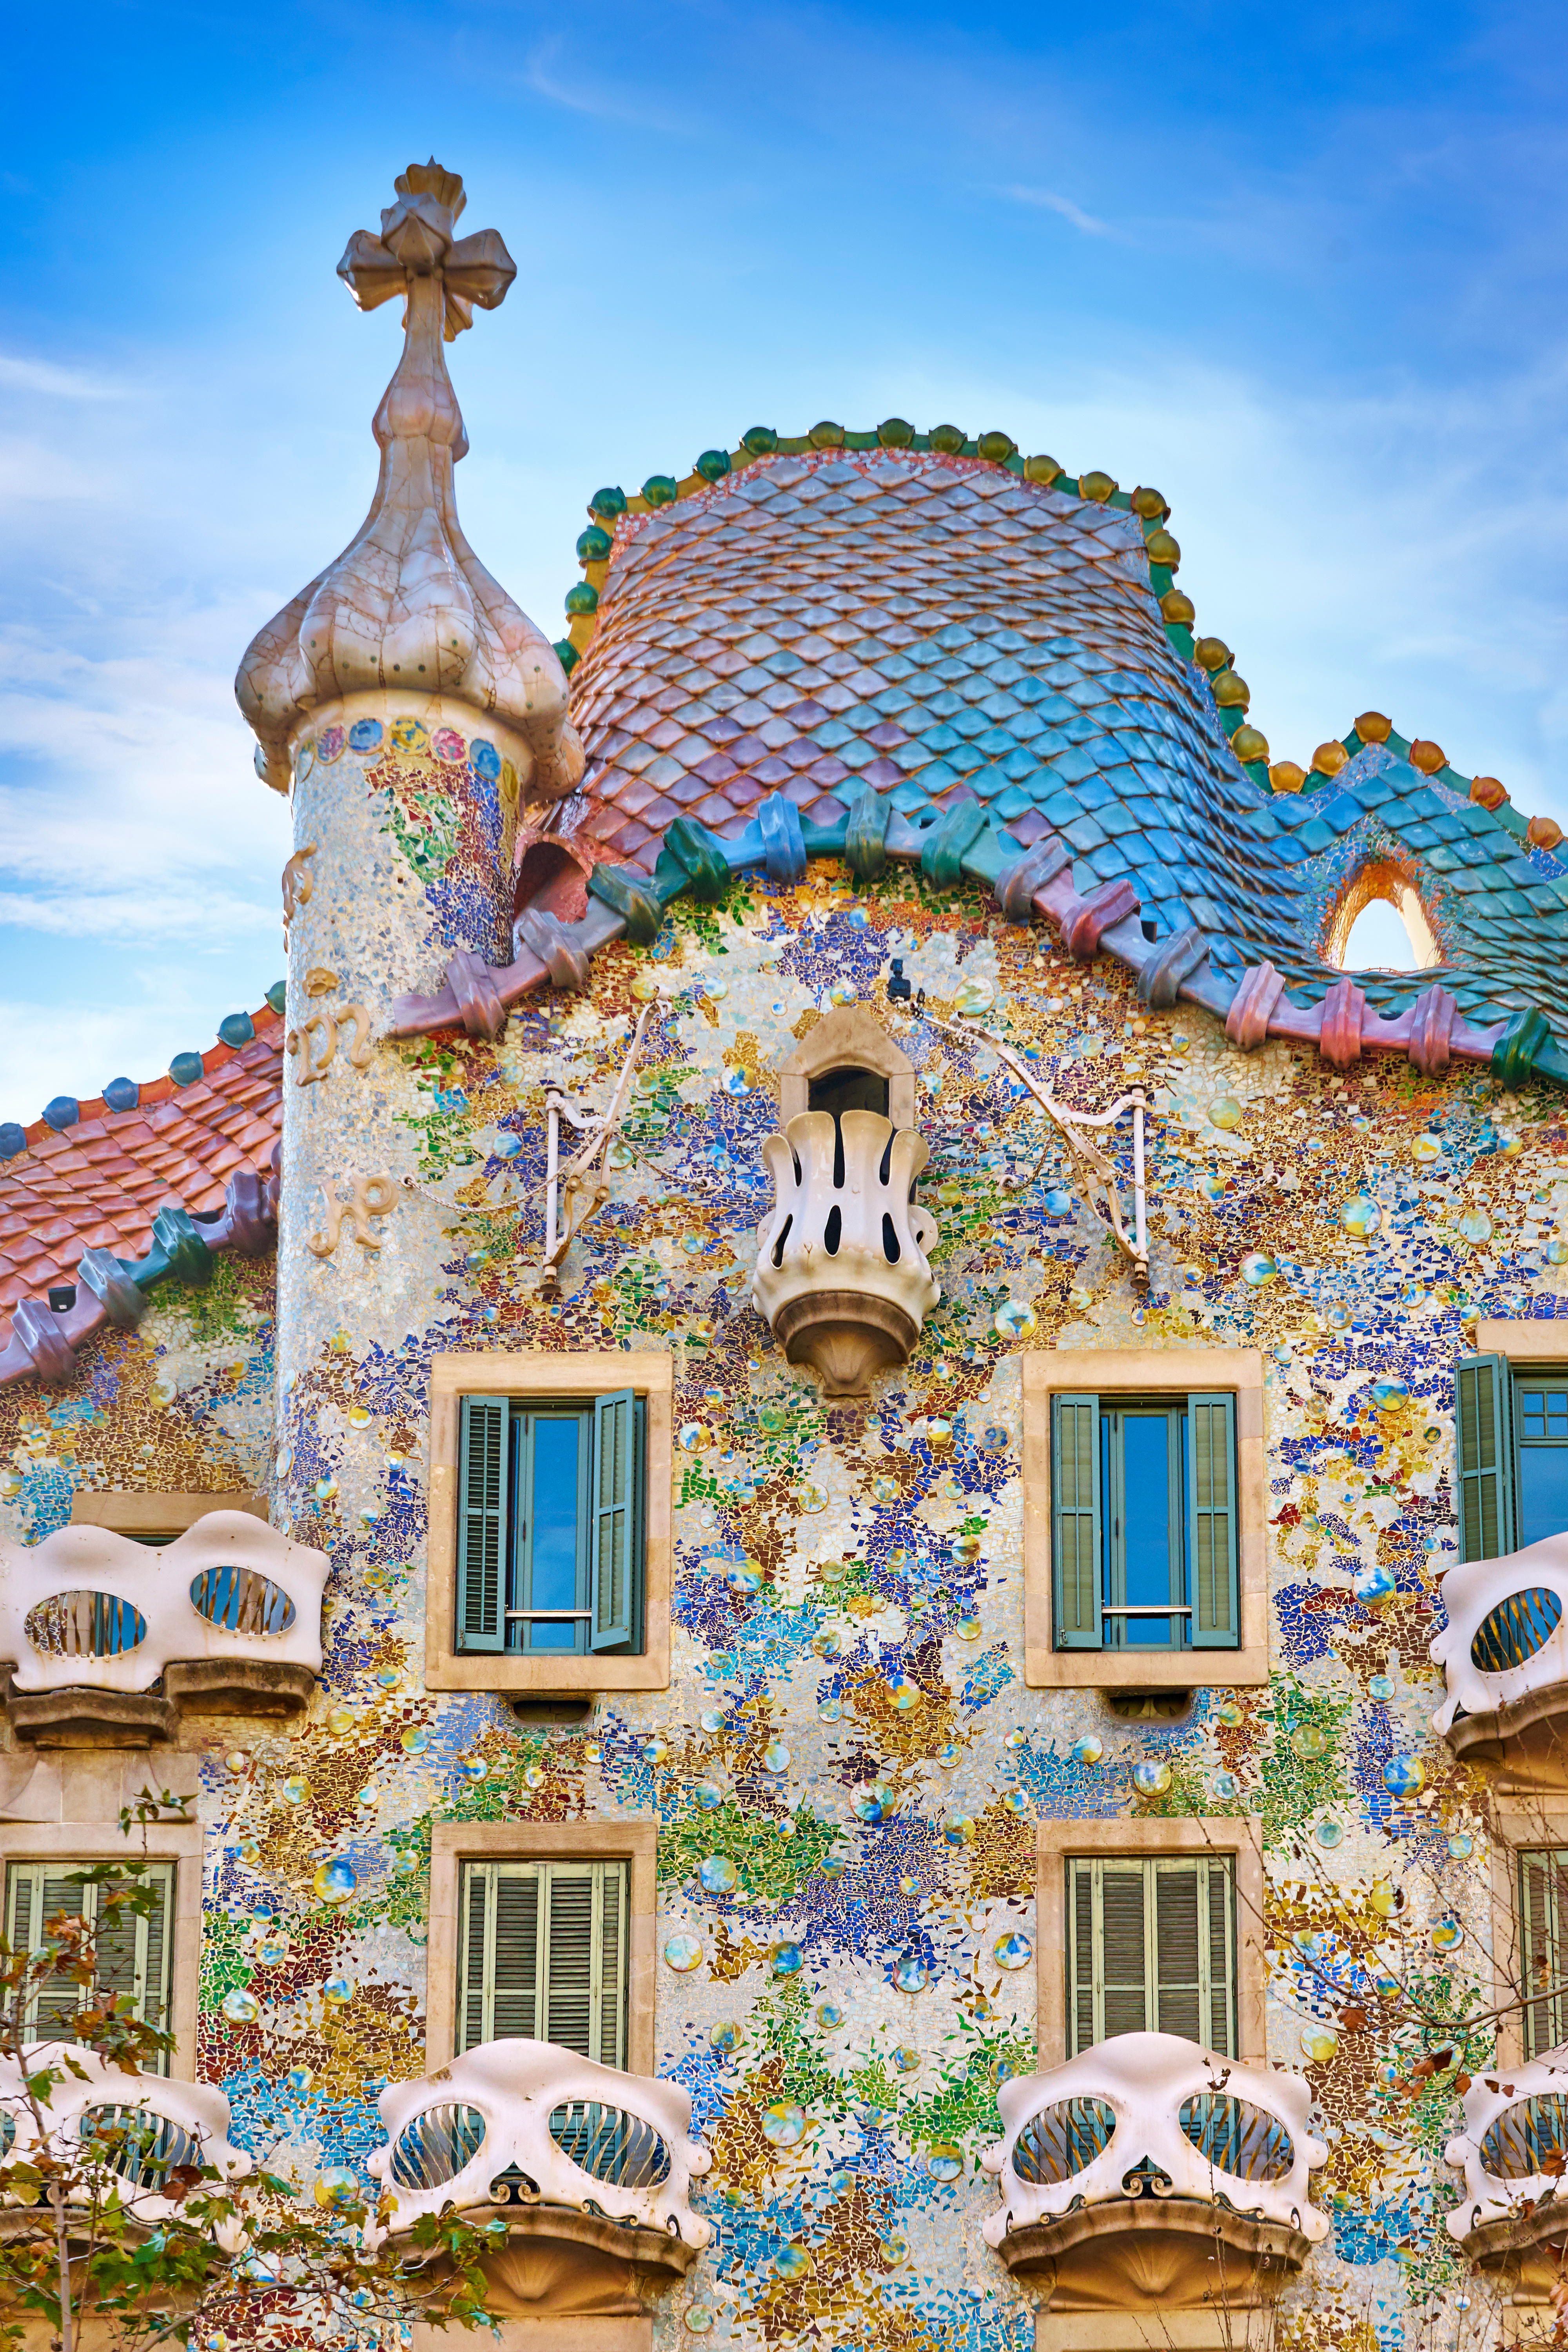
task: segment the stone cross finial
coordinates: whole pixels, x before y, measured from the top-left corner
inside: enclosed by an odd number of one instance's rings
[[[276,790],[289,790],[295,746],[325,707],[366,695],[450,698],[521,737],[521,778],[529,799],[552,802],[571,793],[583,772],[582,749],[566,716],[567,681],[552,646],[473,555],[457,518],[452,468],[469,446],[441,347],[472,323],[473,308],[496,309],[517,274],[500,234],[490,229],[458,239],[454,227],[466,202],[461,179],[432,162],[410,167],[395,182],[398,201],[382,213],[381,235],[355,232],[338,268],[361,310],[372,310],[399,293],[405,298],[405,349],[372,423],[383,461],[372,510],[353,542],[252,640],[236,680],[237,697],[258,740],[258,770]]]
[[[467,202],[460,176],[444,171],[433,159],[425,166],[412,165],[394,182],[399,203],[383,211],[380,238],[364,230],[354,232],[337,268],[362,310],[370,311],[395,295],[407,293],[410,278],[440,276],[444,299],[444,337],[448,342],[471,324],[474,305],[490,310],[500,306],[516,275],[516,268],[498,231],[484,230],[456,240],[453,231]]]

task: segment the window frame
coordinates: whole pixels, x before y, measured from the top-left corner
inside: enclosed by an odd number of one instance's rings
[[[664,1352],[535,1350],[436,1356],[431,1363],[425,1681],[429,1690],[492,1691],[521,1696],[579,1698],[611,1691],[663,1690],[669,1685],[673,1434],[673,1360]],[[459,1650],[457,1646],[462,1397],[511,1398],[525,1405],[579,1402],[587,1407],[628,1389],[645,1404],[642,1602],[643,1647],[637,1654],[606,1649],[582,1653]]]
[[[1095,1819],[1042,1822],[1037,1831],[1037,2061],[1042,2071],[1067,2063],[1069,2046],[1070,1924],[1068,1897],[1069,1861],[1080,1858],[1104,1861],[1203,1858],[1229,1860],[1234,1872],[1235,2014],[1236,2064],[1267,2063],[1267,1958],[1263,1936],[1264,1873],[1260,1819],[1250,1814],[1205,1818]]]
[[[1268,1604],[1269,1529],[1262,1355],[1257,1350],[1173,1348],[1165,1349],[1032,1350],[1023,1356],[1023,1431],[1026,1685],[1037,1688],[1230,1688],[1265,1685],[1269,1674]],[[1054,1402],[1058,1397],[1092,1395],[1100,1401],[1186,1399],[1227,1393],[1234,1401],[1237,1638],[1235,1647],[1195,1643],[1179,1648],[1057,1647],[1055,1591]]]
[[[658,1822],[646,1816],[609,1821],[437,1822],[432,1830],[426,1958],[426,2072],[432,2074],[451,2062],[457,2051],[463,1876],[463,1864],[475,1862],[618,1861],[627,1864],[626,2041],[626,2073],[651,2076],[657,2072],[657,1866]]]
[[[174,2047],[164,2054],[168,2074],[195,2080],[196,2072],[205,1832],[199,1821],[150,1826],[144,1853],[139,1833],[122,1835],[116,1820],[9,1822],[0,1824],[0,1873],[13,1865],[46,1863],[60,1871],[105,1863],[149,1862],[174,1865],[173,1895],[167,1916],[170,1995],[166,2028],[174,2036]],[[122,1780],[128,1802],[149,1775],[144,1751],[127,1759],[128,1768],[108,1793],[117,1815]]]
[[[491,1979],[489,2000],[491,2024],[501,1993],[494,1982],[500,1874],[534,1873],[538,1883],[535,1908],[534,2025],[551,2022],[550,2005],[560,1990],[552,1964],[550,1924],[553,1916],[556,1876],[593,1874],[592,1915],[599,1920],[590,1960],[590,2040],[594,2033],[593,2010],[597,2005],[600,2050],[576,2053],[621,2072],[626,2070],[630,1990],[628,1969],[631,1864],[625,1857],[576,1855],[551,1857],[510,1855],[459,1859],[458,1892],[458,1925],[454,2034],[458,2038],[475,1990],[469,1977],[476,1874],[494,1874],[487,1899],[484,1938]],[[592,1989],[593,1970],[602,1969],[605,1948],[603,1889],[609,1873],[617,1874],[620,1889],[615,1963],[616,1999],[616,2043],[621,2057],[605,2056],[603,2045],[603,1979],[596,1993]],[[477,1994],[482,2012],[486,2000],[482,1977]],[[553,2041],[552,2034],[536,2032],[529,2038]],[[492,2032],[479,2036],[480,2042],[499,2038]]]
[[[1541,1318],[1526,1319],[1482,1318],[1476,1324],[1474,1344],[1455,1358],[1453,1496],[1458,1559],[1508,1558],[1523,1545],[1520,1525],[1521,1477],[1519,1382],[1559,1372],[1568,1386],[1568,1318]],[[1500,1360],[1507,1380],[1507,1394],[1500,1406],[1507,1458],[1500,1472],[1499,1509],[1500,1549],[1494,1553],[1469,1550],[1467,1545],[1460,1375],[1479,1358]]]
[[[1568,1852],[1568,1797],[1515,1790],[1503,1796],[1495,1811],[1489,1862],[1491,1907],[1492,2000],[1499,2010],[1496,2066],[1503,2069],[1526,2063],[1524,2015],[1517,1985],[1524,1959],[1524,1924],[1521,1914],[1521,1855],[1552,1848]]]
[[[163,1873],[164,1892],[162,1979],[152,2017],[147,2014],[147,1985],[143,1983],[142,2004],[142,2022],[151,2022],[156,2030],[168,2031],[173,1996],[174,1937],[179,1871],[174,1860],[150,1861],[147,1871]],[[16,1874],[35,1874],[43,1878],[65,1878],[91,1865],[79,1857],[55,1857],[6,1860],[0,1886],[5,1932],[14,1949],[14,1878]],[[103,1888],[102,1882],[91,1882],[80,1889],[82,1916],[90,1918],[96,1931]],[[44,1996],[44,1985],[37,1988],[27,2024],[36,2040],[50,2038],[39,2029],[38,2006]],[[169,2053],[164,2051],[149,2062],[148,2072],[169,2073]],[[150,1924],[142,1915],[132,1915],[138,1946]],[[83,2008],[89,1987],[78,1987],[77,2010]],[[142,1860],[132,1849],[125,1857],[129,1863]],[[33,1925],[41,1932],[43,1917]]]

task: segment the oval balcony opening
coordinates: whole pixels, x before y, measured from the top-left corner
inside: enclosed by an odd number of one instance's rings
[[[1329,918],[1322,950],[1324,961],[1348,972],[1365,971],[1409,971],[1438,968],[1444,961],[1434,926],[1413,876],[1392,859],[1366,863],[1347,883]]]
[[[427,2108],[406,2126],[393,2147],[390,2168],[392,2179],[397,2185],[413,2192],[440,2188],[457,2177],[476,2156],[487,2136],[484,2115],[468,2105],[443,2103]]]
[[[1054,2184],[1066,2180],[1086,2168],[1108,2146],[1116,2127],[1115,2111],[1103,2100],[1085,2096],[1058,2103],[1040,2112],[1019,2134],[1013,2148],[1012,2163],[1019,2179],[1034,2185]]]
[[[1514,2104],[1494,2121],[1480,2143],[1480,2161],[1485,2170],[1499,2181],[1535,2178],[1559,2167],[1568,2154],[1568,2098],[1559,2092],[1534,2095]]]
[[[134,1650],[146,1639],[147,1626],[144,1616],[129,1602],[101,1591],[72,1591],[53,1595],[32,1607],[23,1624],[26,1637],[33,1648],[44,1655],[90,1658],[112,1657]]]
[[[638,2189],[658,2186],[669,2178],[670,2152],[662,2137],[643,2118],[596,2102],[575,2100],[554,2107],[548,2121],[552,2139],[566,2157],[595,2179],[619,2188]]]
[[[89,2106],[81,2114],[78,2126],[79,2137],[121,2179],[141,2189],[162,2189],[175,2170],[199,2168],[204,2161],[198,2136],[183,2126],[144,2107],[104,2104]]]
[[[1562,1620],[1563,1602],[1556,1591],[1539,1587],[1513,1593],[1490,1612],[1477,1631],[1471,1645],[1471,1663],[1483,1673],[1500,1674],[1520,1666],[1545,1644]]]
[[[189,1596],[195,1612],[220,1631],[262,1636],[284,1634],[295,1621],[293,1601],[282,1588],[251,1569],[226,1563],[203,1570],[190,1582]]]
[[[1205,2094],[1186,2100],[1179,2112],[1180,2128],[1197,2153],[1216,2169],[1247,2181],[1278,2181],[1288,2177],[1296,2160],[1292,2138],[1283,2124],[1276,2117],[1241,2099],[1219,2094]]]

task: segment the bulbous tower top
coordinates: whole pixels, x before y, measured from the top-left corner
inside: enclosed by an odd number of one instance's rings
[[[582,772],[583,752],[566,716],[566,677],[551,645],[472,553],[457,518],[452,467],[469,446],[441,346],[472,324],[474,308],[497,309],[517,273],[499,232],[454,233],[466,201],[461,180],[432,162],[398,175],[395,204],[382,212],[380,236],[356,231],[337,268],[361,310],[371,310],[401,293],[405,302],[405,350],[373,420],[382,466],[368,519],[347,548],[254,637],[237,673],[236,696],[258,740],[258,771],[275,790],[289,789],[294,743],[307,720],[330,702],[376,690],[452,697],[513,727],[532,756],[532,773],[521,780],[528,799],[556,800],[572,791]]]

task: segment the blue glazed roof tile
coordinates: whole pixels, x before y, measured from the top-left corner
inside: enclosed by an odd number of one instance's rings
[[[1272,794],[1238,766],[1205,676],[1178,652],[1161,620],[1135,518],[961,457],[879,448],[761,457],[652,516],[622,518],[600,598],[596,638],[573,677],[573,709],[590,758],[583,819],[606,856],[650,871],[668,817],[700,791],[704,821],[726,837],[742,831],[786,766],[804,816],[831,819],[871,780],[902,814],[923,816],[961,792],[1030,841],[1054,824],[1078,859],[1081,887],[1127,872],[1164,935],[1195,919],[1210,933],[1213,967],[1228,974],[1268,955],[1302,1002],[1314,1002],[1330,976],[1319,951],[1328,913],[1363,859],[1400,855],[1415,862],[1449,957],[1448,983],[1480,1010],[1534,1001],[1568,1026],[1568,877],[1555,859],[1525,856],[1514,811],[1494,815],[1464,797],[1463,779],[1425,780],[1389,745],[1363,745],[1335,780],[1315,778],[1301,794]],[[1369,998],[1384,1005],[1407,1003],[1422,975],[1364,974]]]

